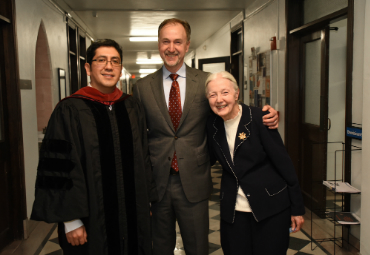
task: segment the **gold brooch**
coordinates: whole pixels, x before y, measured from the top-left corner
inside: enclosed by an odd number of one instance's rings
[[[243,131],[243,133],[240,133],[238,137],[242,140],[245,140],[246,139],[246,135]]]

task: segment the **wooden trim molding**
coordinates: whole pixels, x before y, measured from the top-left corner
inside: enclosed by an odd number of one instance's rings
[[[229,72],[230,72],[230,57],[228,56],[223,57],[210,58],[204,59],[198,59],[198,68],[199,70],[203,70],[203,66],[204,64],[217,63],[225,63],[225,70]]]
[[[343,16],[347,15],[348,11],[348,7],[347,7],[340,10],[323,17],[314,21],[308,23],[297,28],[293,29],[289,31],[289,34],[293,35],[294,34],[299,34],[312,32],[316,30],[321,30],[324,26],[328,25],[333,22],[335,22],[337,18],[341,18]]]
[[[285,12],[286,16],[286,35],[287,41],[286,39],[285,74],[285,146],[293,162],[298,177],[301,183],[303,177],[301,176],[300,165],[300,131],[300,105],[299,101],[300,89],[300,83],[301,79],[299,70],[300,56],[301,56],[300,37],[290,34],[289,31],[300,26],[303,22],[301,13],[303,12],[302,1],[290,0],[285,1],[286,8]]]
[[[19,82],[19,70],[17,44],[16,25],[16,21],[15,0],[1,0],[7,2],[7,6],[9,9],[5,11],[11,14],[10,23],[3,23],[0,27],[1,30],[2,28],[4,52],[5,80],[7,104],[4,111],[7,111],[9,130],[10,167],[11,171],[10,172],[9,184],[10,192],[10,204],[12,213],[10,218],[14,240],[23,238],[23,220],[27,218],[26,205],[25,180],[24,165],[23,137],[21,107],[21,100]]]
[[[1,15],[0,16],[0,20],[4,21],[8,23],[11,23],[10,19],[7,18]]]
[[[354,0],[348,0],[347,30],[347,49],[346,56],[347,60],[346,71],[346,94],[345,117],[345,123],[346,127],[352,126],[352,84],[353,76],[352,78],[353,64],[353,51],[354,29]],[[352,150],[351,152],[352,146],[352,139],[347,136],[345,138],[345,170],[344,177],[346,182],[351,182],[351,174]],[[345,196],[345,204],[344,208],[346,211],[350,211],[350,206],[351,196]]]

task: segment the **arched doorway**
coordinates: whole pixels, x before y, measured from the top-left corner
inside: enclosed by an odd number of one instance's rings
[[[52,104],[52,73],[50,60],[49,47],[44,25],[42,21],[39,28],[39,30],[36,45],[35,68],[35,83],[36,97],[37,119],[37,126],[39,134],[42,134],[43,129],[45,129],[53,109]]]

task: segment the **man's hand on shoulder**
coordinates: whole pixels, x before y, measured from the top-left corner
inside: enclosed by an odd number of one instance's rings
[[[85,226],[81,226],[81,227],[67,233],[66,234],[67,241],[73,246],[76,246],[85,244],[87,241],[87,235],[86,231]]]
[[[277,129],[279,124],[277,123],[279,122],[278,115],[277,111],[269,105],[265,105],[262,109],[262,111],[269,111],[270,113],[263,116],[263,124],[267,126],[268,126],[269,129]]]

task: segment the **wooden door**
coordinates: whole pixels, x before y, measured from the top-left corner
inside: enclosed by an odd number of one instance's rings
[[[15,0],[0,0],[0,252],[8,244],[15,240],[19,240],[23,238],[24,226],[24,221],[26,217],[25,185],[24,178],[24,166],[23,145],[20,89],[18,59],[16,41],[15,14]]]
[[[11,232],[10,221],[9,190],[9,179],[8,175],[9,169],[9,138],[7,129],[8,125],[8,117],[5,115],[7,111],[5,110],[6,100],[5,86],[4,65],[4,53],[0,50],[0,209],[0,250],[4,247],[11,242],[12,238]],[[2,31],[0,28],[0,48],[3,49],[3,42]],[[0,24],[1,27],[1,21]]]
[[[302,172],[301,176],[301,182],[306,207],[316,211],[320,216],[320,212],[324,213],[326,205],[326,191],[321,181],[326,180],[327,146],[328,93],[328,65],[329,33],[329,27],[322,30],[303,36],[301,41],[302,51],[301,100],[300,99],[301,111],[301,154],[300,158]]]

